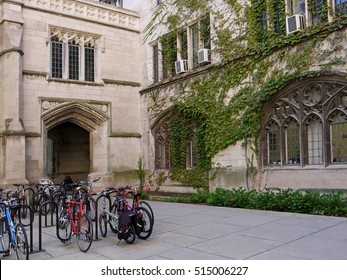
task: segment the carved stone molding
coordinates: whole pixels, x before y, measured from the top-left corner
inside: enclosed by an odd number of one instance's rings
[[[110,112],[109,105],[107,102],[87,101],[82,101],[71,99],[61,99],[41,98],[41,113],[45,113],[45,112],[53,109],[58,106],[65,104],[63,103],[69,104],[73,102],[78,102],[86,104],[89,107],[91,107],[98,111],[103,113],[104,114],[109,116]]]
[[[24,0],[24,5],[36,9],[45,10],[50,13],[63,14],[78,18],[82,18],[88,20],[100,22],[111,25],[133,30],[135,31],[139,31],[139,16],[134,12],[123,10],[113,6],[100,3],[98,1],[68,0]]]

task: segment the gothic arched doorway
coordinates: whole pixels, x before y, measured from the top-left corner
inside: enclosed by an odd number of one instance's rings
[[[88,175],[90,172],[90,133],[82,127],[70,122],[65,122],[48,130],[47,135],[48,140],[47,151],[47,172],[49,176],[54,179],[63,179],[66,175],[70,175],[75,180],[87,180]]]

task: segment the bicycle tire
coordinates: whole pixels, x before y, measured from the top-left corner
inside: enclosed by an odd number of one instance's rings
[[[41,205],[45,202],[49,200],[49,199],[46,193],[42,192],[38,192],[34,194],[33,199],[33,208],[34,212],[38,212],[40,209]],[[49,205],[46,205],[45,209],[41,209],[42,211],[41,213],[45,215],[46,215],[49,213],[50,209]]]
[[[11,235],[10,235],[8,222],[6,217],[1,217],[0,222],[0,237],[1,249],[0,253],[5,253],[9,252],[9,248],[11,239]]]
[[[23,225],[19,223],[18,223],[15,228],[16,243],[15,252],[16,250],[17,259],[20,260],[28,260],[29,258],[29,245],[27,236],[26,231]]]
[[[84,213],[83,213],[79,222],[78,229],[79,227],[79,232],[76,236],[77,245],[82,252],[87,252],[91,246],[93,239],[93,228],[92,221],[90,217]]]
[[[141,220],[143,227],[141,231],[136,231],[136,235],[137,235],[139,239],[145,240],[145,239],[149,238],[153,230],[153,221],[149,211],[145,208],[141,207],[139,207],[135,210],[137,217],[141,217]]]
[[[106,237],[107,233],[107,222],[108,224],[107,214],[105,213],[101,213],[99,217],[99,226],[100,232],[102,237]]]
[[[154,226],[154,213],[149,203],[143,200],[140,200],[139,203],[139,207],[145,208],[145,209],[149,210],[150,213],[152,218],[152,223]]]
[[[135,228],[133,224],[131,223],[129,223],[127,231],[127,237],[123,239],[127,242],[125,243],[131,244],[135,242],[136,237]]]
[[[61,213],[59,216],[57,224],[57,236],[60,241],[64,243],[70,240],[72,236],[72,222],[70,217],[67,213],[66,210],[65,212],[61,212]]]

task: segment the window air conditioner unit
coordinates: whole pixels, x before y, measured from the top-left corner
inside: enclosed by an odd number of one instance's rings
[[[209,49],[201,49],[199,50],[198,51],[198,63],[200,64],[205,63],[209,63],[210,61],[209,53]]]
[[[287,17],[286,20],[287,34],[290,34],[298,31],[299,30],[304,28],[305,26],[305,17],[304,15],[294,14],[294,15]]]
[[[176,74],[184,73],[188,71],[188,60],[179,60],[175,62],[175,66]]]

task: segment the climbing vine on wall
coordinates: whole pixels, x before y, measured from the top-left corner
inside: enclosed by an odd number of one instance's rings
[[[172,158],[173,168],[185,170],[186,150],[186,143],[193,124],[197,127],[200,142],[204,144],[199,147],[199,166],[205,173],[210,167],[211,158],[221,150],[238,141],[251,138],[256,139],[259,132],[263,106],[274,94],[291,81],[309,76],[319,76],[323,71],[347,62],[347,57],[341,57],[325,62],[327,57],[333,57],[337,49],[345,46],[347,20],[345,16],[336,17],[332,23],[327,23],[327,16],[329,11],[325,5],[316,9],[321,21],[295,34],[286,35],[286,25],[285,0],[251,0],[249,4],[231,0],[224,0],[220,6],[213,6],[213,1],[189,0],[173,0],[162,3],[154,14],[153,19],[147,28],[148,36],[160,25],[166,25],[173,35],[191,15],[199,16],[209,14],[214,19],[213,24],[214,35],[212,39],[215,50],[221,56],[221,62],[215,65],[206,73],[191,79],[189,91],[181,91],[179,98],[171,99],[176,111],[172,120]],[[322,41],[330,46],[325,48],[323,55],[317,51]],[[314,72],[310,70],[312,65],[320,64],[320,70]],[[174,5],[177,12],[173,13],[168,7],[169,4]],[[158,109],[157,103],[153,101],[153,108]]]

